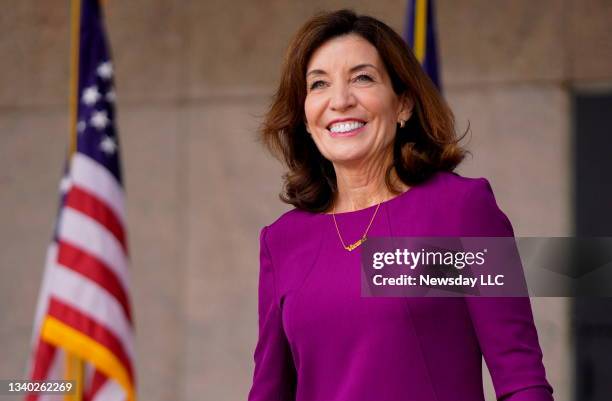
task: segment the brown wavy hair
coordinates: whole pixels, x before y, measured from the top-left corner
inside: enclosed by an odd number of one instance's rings
[[[306,131],[304,105],[307,92],[306,69],[313,52],[328,40],[342,35],[356,34],[364,38],[376,48],[390,78],[394,92],[399,96],[407,96],[414,101],[413,114],[402,129],[398,125],[393,146],[393,162],[385,171],[385,182],[390,191],[397,194],[401,191],[392,184],[391,174],[394,169],[400,181],[410,186],[423,182],[437,171],[452,171],[463,159],[466,152],[458,143],[465,135],[458,139],[455,130],[453,113],[402,38],[391,28],[375,18],[344,9],[338,11],[318,14],[305,23],[292,40],[286,52],[282,66],[280,83],[260,129],[260,138],[274,156],[286,165],[288,172],[283,175],[284,187],[279,199],[298,208],[313,212],[324,212],[331,208],[337,187],[335,172],[332,163],[322,156],[311,137]]]

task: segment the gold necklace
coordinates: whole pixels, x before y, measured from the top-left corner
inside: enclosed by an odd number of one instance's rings
[[[371,219],[362,237],[357,241],[347,246],[344,242],[339,230],[335,215],[335,204],[332,213],[333,220],[335,225],[338,236],[341,242],[343,247],[348,251],[352,251],[358,247],[364,242],[366,241],[367,237],[366,237],[369,230],[377,213],[380,206],[381,202],[379,202]]]

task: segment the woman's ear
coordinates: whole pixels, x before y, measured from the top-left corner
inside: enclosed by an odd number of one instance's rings
[[[405,93],[400,96],[400,108],[398,118],[398,120],[402,120],[406,121],[410,119],[412,115],[414,106],[414,102],[412,98],[406,93]]]

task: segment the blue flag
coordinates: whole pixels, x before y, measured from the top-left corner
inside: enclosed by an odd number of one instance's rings
[[[437,49],[437,34],[435,24],[435,15],[434,0],[408,0],[407,12],[404,35],[404,38],[413,51],[425,71],[441,92],[442,88],[439,73],[439,69]]]

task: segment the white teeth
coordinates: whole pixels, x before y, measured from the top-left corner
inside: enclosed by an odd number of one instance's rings
[[[338,133],[342,133],[354,130],[359,128],[365,125],[366,124],[362,122],[353,121],[349,122],[337,123],[331,125],[329,129],[331,132]]]

